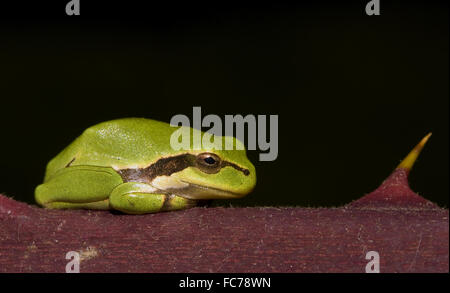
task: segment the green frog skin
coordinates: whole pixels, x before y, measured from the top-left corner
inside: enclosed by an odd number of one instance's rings
[[[74,141],[48,163],[43,184],[36,187],[35,196],[37,203],[46,208],[67,209],[112,209],[131,214],[141,214],[184,209],[195,206],[200,200],[239,198],[251,193],[256,183],[255,168],[248,158],[241,142],[233,137],[234,150],[201,149],[197,150],[174,150],[170,145],[170,136],[180,127],[172,127],[166,123],[144,118],[125,118],[101,123],[87,129]],[[190,128],[191,133],[198,131],[203,136],[204,132]]]

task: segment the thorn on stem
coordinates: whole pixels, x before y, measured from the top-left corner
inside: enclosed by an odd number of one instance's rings
[[[419,155],[428,140],[432,134],[433,133],[428,133],[413,149],[403,160],[397,167],[396,169],[405,169],[409,172],[411,170]]]
[[[408,179],[409,172],[417,159],[420,152],[431,135],[429,132],[413,149],[382,184],[375,190],[359,199],[350,203],[345,207],[350,208],[375,209],[385,209],[420,208],[418,209],[431,208],[438,208],[438,206],[427,200],[411,190],[409,186]]]

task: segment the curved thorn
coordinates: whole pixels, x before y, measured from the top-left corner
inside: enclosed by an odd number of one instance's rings
[[[401,168],[408,170],[407,171],[411,170],[411,169],[418,157],[421,151],[426,143],[430,137],[432,133],[429,133],[421,140],[397,167],[396,169],[400,169]]]

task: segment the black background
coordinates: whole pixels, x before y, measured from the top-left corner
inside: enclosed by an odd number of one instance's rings
[[[215,203],[236,206],[270,205],[335,206],[349,202],[375,189],[420,139],[431,131],[433,135],[411,173],[410,184],[415,191],[442,206],[448,206],[449,161],[448,156],[449,88],[448,51],[449,47],[448,6],[444,1],[381,1],[381,16],[365,15],[366,1],[346,2],[305,1],[291,2],[214,2],[172,1],[145,5],[137,1],[87,1],[81,0],[81,16],[65,15],[65,0],[53,3],[39,1],[2,4],[0,8],[0,121],[1,129],[0,154],[0,191],[19,200],[33,203],[33,190],[43,179],[46,163],[86,128],[101,121],[124,117],[146,117],[168,122],[174,114],[192,115],[192,106],[202,106],[202,115],[249,114],[279,115],[279,156],[275,162],[258,162],[259,150],[248,153],[257,168],[258,182],[255,191],[244,199]]]

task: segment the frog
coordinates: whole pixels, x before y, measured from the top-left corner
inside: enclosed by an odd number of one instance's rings
[[[70,144],[47,163],[43,183],[35,188],[35,200],[40,206],[50,209],[77,209],[112,210],[127,214],[144,214],[189,209],[209,200],[241,198],[250,193],[256,185],[256,176],[255,167],[248,158],[245,147],[241,141],[231,136],[216,136],[219,140],[232,139],[233,149],[219,148],[215,145],[177,149],[171,147],[170,139],[174,132],[181,127],[187,127],[191,133],[197,132],[202,136],[208,133],[187,126],[171,125],[167,123],[147,118],[121,118],[102,122],[88,128]]]

